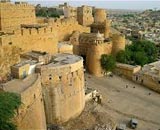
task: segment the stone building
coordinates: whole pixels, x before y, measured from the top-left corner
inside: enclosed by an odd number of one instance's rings
[[[111,54],[116,55],[120,50],[124,50],[125,48],[125,36],[121,34],[114,31],[114,33],[110,28],[110,24],[111,22],[107,17],[106,11],[103,9],[95,9],[94,19],[94,23],[90,24],[91,29],[91,33],[81,33],[78,31],[74,31],[71,36],[70,39],[71,44],[73,44],[73,53],[79,55],[83,56],[84,60],[84,64],[85,64],[88,71],[93,74],[97,76],[103,76],[104,74],[104,70],[102,70],[100,62],[101,55],[103,54],[107,54],[107,55]],[[85,16],[85,11],[84,14]]]
[[[10,66],[17,63],[19,58],[19,54],[27,52],[32,50],[39,51],[44,51],[53,54],[58,52],[58,41],[61,41],[68,40],[73,31],[77,30],[81,32],[90,32],[90,28],[79,25],[77,20],[74,18],[53,19],[39,18],[37,19],[35,16],[35,10],[34,6],[28,4],[23,2],[13,3],[6,1],[2,1],[4,2],[0,2],[0,12],[1,17],[0,22],[0,50],[1,56],[6,56],[8,57],[4,57],[2,62],[0,58],[0,66],[1,66],[0,70],[1,74],[0,76],[4,79],[6,79],[6,75],[10,74]],[[11,56],[15,54],[14,58]],[[4,51],[5,48],[6,51]],[[10,62],[7,61],[10,60]]]
[[[133,75],[133,81],[134,81],[143,85],[151,89],[160,93],[160,61],[158,61],[156,62],[145,65],[144,64],[144,68],[143,66],[142,69]]]
[[[141,70],[141,66],[136,65],[136,66],[126,64],[118,63],[117,62],[116,67],[114,71],[117,75],[122,75],[131,80],[132,80],[133,75],[135,74]]]
[[[15,30],[20,29],[22,23],[23,24],[31,24],[36,23],[35,9],[34,6],[30,5],[25,2],[15,2],[14,6],[11,2],[7,2],[7,1],[5,2],[0,2],[0,19],[1,17],[0,22],[1,20],[0,25],[0,30],[2,31],[9,32],[13,32]]]
[[[68,18],[72,17],[76,19],[77,19],[77,8],[75,7],[69,6],[65,6],[63,9],[65,19],[66,18]]]
[[[81,113],[84,108],[85,104],[84,76],[83,67],[83,58],[79,56],[74,55],[65,53],[52,55],[52,57],[46,65],[44,62],[38,62],[38,60],[31,59],[37,57],[42,57],[44,53],[36,52],[29,52],[25,54],[25,57],[23,53],[23,61],[16,65],[12,66],[12,74],[15,78],[2,85],[2,91],[14,92],[20,94],[22,103],[21,107],[17,111],[17,113],[14,120],[18,127],[18,130],[26,129],[30,129],[45,130],[46,128],[46,124],[58,124],[63,123],[67,121],[72,118],[77,117]],[[49,57],[43,57],[47,59]],[[43,97],[41,96],[43,92]],[[45,61],[47,60],[42,60]],[[25,71],[25,76],[24,74]],[[44,99],[44,104],[43,102]]]
[[[53,61],[49,64],[47,65],[37,66],[36,71],[38,73],[40,73],[42,81],[43,90],[45,105],[45,109],[47,122],[48,124],[61,123],[68,121],[68,120],[77,116],[81,113],[83,109],[85,104],[84,85],[84,79],[83,64],[83,60],[81,57],[69,54],[56,54],[58,55],[54,55]]]
[[[31,75],[30,75],[24,79],[14,79],[2,85],[3,91],[18,93],[20,95],[22,104],[21,105],[16,112],[15,119],[14,117],[14,122],[16,123],[18,130],[36,130],[46,130],[46,121],[44,107],[44,103],[42,97],[42,96],[41,77],[37,74],[33,74]]]
[[[80,25],[87,26],[91,25],[93,22],[94,21],[92,13],[92,7],[86,6],[83,5],[83,6],[77,8],[77,20]]]

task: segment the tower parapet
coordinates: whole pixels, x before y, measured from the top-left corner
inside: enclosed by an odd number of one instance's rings
[[[88,26],[92,24],[94,20],[92,14],[92,7],[88,6],[84,6],[84,4],[82,7],[78,7],[77,10],[77,20],[80,25]]]
[[[104,9],[95,9],[94,20],[95,23],[103,23],[106,19],[107,15],[106,14],[106,10]]]
[[[112,37],[113,46],[112,49],[112,54],[116,55],[120,50],[124,50],[125,48],[125,36],[121,34],[113,34]]]

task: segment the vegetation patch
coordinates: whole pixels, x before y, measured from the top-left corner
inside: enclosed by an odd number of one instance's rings
[[[151,63],[156,61],[158,57],[158,52],[157,48],[155,44],[149,41],[145,40],[139,40],[137,41],[133,41],[133,44],[126,46],[126,47],[125,51],[121,51],[117,54],[116,59],[118,62],[127,64],[136,65],[140,65],[142,66],[146,64]]]
[[[18,109],[19,105],[20,107],[21,101],[20,96],[18,94],[7,92],[0,92],[0,130],[15,130],[17,129],[16,125],[12,122],[12,120],[16,113],[16,109]]]
[[[102,68],[107,72],[108,71],[112,71],[116,66],[116,61],[115,57],[111,55],[110,55],[105,54],[101,55],[101,60],[100,58]]]

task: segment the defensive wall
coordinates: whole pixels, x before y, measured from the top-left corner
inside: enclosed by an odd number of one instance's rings
[[[94,19],[92,13],[92,7],[83,5],[83,6],[77,8],[77,20],[80,25],[87,26],[91,25],[94,21]]]
[[[8,32],[12,32],[14,30],[20,29],[20,25],[23,24],[32,24],[36,22],[35,10],[34,6],[28,4],[24,2],[17,2],[14,4],[13,4],[9,2],[0,2],[0,30],[3,31]]]
[[[94,44],[90,46],[88,51],[87,52],[86,62],[88,72],[96,76],[100,77],[104,75],[105,71],[102,69],[100,59],[101,59],[101,55],[104,54],[111,54],[112,46],[112,42],[103,42],[105,43]]]
[[[160,93],[160,78],[159,80],[160,72],[160,61],[158,61],[148,64],[144,65],[140,71],[133,75],[133,81],[134,81],[143,85],[147,87],[148,87],[148,88]]]
[[[48,27],[45,27],[41,28],[37,28],[39,29],[33,28],[23,28],[20,30],[13,32],[15,33],[2,35],[0,36],[1,46],[7,45],[10,46],[15,46],[19,47],[22,51],[22,52],[26,52],[31,50],[44,51],[45,51],[52,54],[57,52],[57,42],[56,34],[53,34],[52,32],[53,28]]]
[[[3,85],[3,90],[5,91],[14,92],[20,94],[22,104],[21,105],[17,111],[16,115],[14,119],[15,122],[18,128],[18,130],[43,130],[41,129],[46,130],[46,121],[45,116],[44,105],[42,97],[41,79],[39,75],[37,74],[36,74],[28,76],[26,79],[21,80],[19,79],[15,79],[11,81],[10,81]]]
[[[68,19],[63,19],[51,20],[48,24],[54,28],[54,29],[57,33],[58,41],[68,41],[69,39],[69,38],[73,32],[74,31],[80,31],[81,33],[86,32],[90,32],[90,28],[88,27],[83,26],[79,24],[77,20],[73,18],[66,18]]]
[[[7,76],[10,72],[10,66],[11,66],[19,62],[20,60],[20,55],[19,57],[20,52],[19,48],[15,46],[1,46],[0,49],[0,76],[1,80],[4,80],[4,81],[7,80],[6,77],[7,79],[6,74]],[[3,81],[0,81],[0,83],[1,82]]]
[[[126,40],[125,42],[125,36],[121,34],[112,34],[112,35],[111,39],[113,44],[112,49],[112,54],[115,55],[121,50],[125,50],[125,44]]]
[[[94,22],[97,23],[102,23],[106,20],[107,16],[106,11],[107,10],[98,8],[96,10],[95,8],[94,18]]]
[[[83,109],[85,104],[84,85],[84,79],[83,64],[83,60],[81,57],[69,54],[58,54],[53,61],[53,62],[47,65],[37,67],[37,72],[41,74],[41,78],[42,82],[43,90],[45,105],[45,109],[47,121],[47,124],[62,123],[68,121],[68,120],[77,116],[81,113]]]
[[[85,59],[86,67],[88,71],[92,74],[97,76],[101,76],[104,75],[104,71],[101,66],[100,61],[101,55],[104,54],[111,54],[112,50],[112,41],[108,40],[110,39],[105,39],[103,34],[97,33],[84,33],[74,32],[70,39],[71,44],[73,44],[73,53],[76,54],[83,56]]]
[[[127,78],[131,80],[132,80],[133,75],[137,73],[137,72],[141,70],[141,66],[136,66],[125,64],[120,63],[116,63],[116,67],[114,71],[116,74],[125,76]]]

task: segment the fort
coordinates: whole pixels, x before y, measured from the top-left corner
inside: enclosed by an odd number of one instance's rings
[[[12,3],[6,0],[0,2],[0,3],[0,48],[0,79],[5,79],[3,84],[1,86],[4,91],[14,92],[20,94],[22,103],[21,107],[17,111],[15,118],[15,122],[17,125],[19,130],[24,129],[46,129],[46,124],[60,124],[78,116],[83,110],[85,106],[84,75],[84,64],[88,71],[88,72],[96,76],[104,76],[104,71],[100,64],[100,59],[102,54],[115,54],[118,52],[125,49],[125,37],[119,33],[115,34],[110,27],[111,22],[107,17],[106,11],[102,9],[96,9],[93,17],[93,7],[85,6],[75,8],[65,5],[64,8],[66,8],[65,16],[61,18],[37,18],[35,15],[35,7],[24,2],[20,2]],[[6,78],[9,74],[9,79]],[[67,54],[72,53],[74,54]]]

